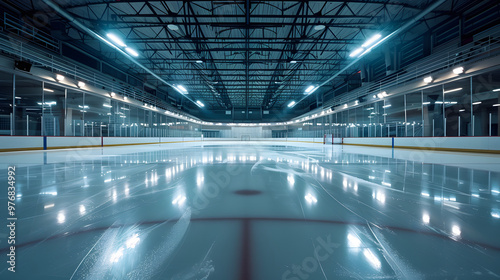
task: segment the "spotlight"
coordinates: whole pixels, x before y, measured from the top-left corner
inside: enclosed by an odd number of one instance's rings
[[[108,33],[107,36],[110,39],[117,45],[121,47],[126,47],[126,45],[119,37],[112,33]]]
[[[464,68],[462,67],[458,67],[453,69],[453,73],[457,75],[462,74],[464,72]]]
[[[127,47],[125,48],[126,52],[135,57],[138,57],[139,55],[134,49]]]
[[[78,87],[80,88],[85,87],[85,83],[80,81],[79,83],[78,81]]]
[[[352,52],[350,52],[352,53],[348,55],[351,57],[355,57],[362,53],[364,50],[364,48],[358,48]]]
[[[111,92],[110,95],[112,97],[114,97],[116,94],[113,92]]]
[[[427,76],[429,77],[425,77],[423,81],[425,82],[423,83],[427,83],[427,84],[432,82],[433,80],[432,76]]]
[[[57,73],[56,78],[58,81],[63,81],[65,78],[63,75],[58,74]]]

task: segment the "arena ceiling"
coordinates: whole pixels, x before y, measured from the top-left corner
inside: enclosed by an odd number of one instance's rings
[[[317,85],[328,79],[350,62],[349,54],[375,34],[387,35],[414,17],[434,2],[422,0],[320,1],[204,1],[140,1],[136,0],[106,1],[80,0],[62,1],[53,1],[73,17],[90,29],[104,36],[109,33],[115,34],[138,53],[136,60],[165,80],[172,84],[185,86],[192,100],[200,100],[210,109],[251,108],[274,109],[285,108],[289,101],[303,99],[305,89],[311,85]],[[60,21],[65,23],[67,36],[66,41],[75,45],[85,45],[128,70],[142,75],[144,80],[160,88],[169,87],[127,60],[118,52],[86,33],[66,18],[55,12],[42,1],[19,0],[14,4],[30,16],[42,12],[48,14],[51,22]],[[398,40],[411,40],[413,33],[422,33],[448,18],[453,17],[471,1],[449,0],[428,14],[413,28],[398,36]],[[341,75],[318,90],[320,93],[328,90],[345,77]]]

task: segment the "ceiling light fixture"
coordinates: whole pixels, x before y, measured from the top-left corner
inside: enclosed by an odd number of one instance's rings
[[[456,89],[447,90],[442,93],[449,93],[459,91],[463,89],[464,88],[454,88]]]
[[[112,33],[107,33],[107,37],[112,40],[115,44],[121,47],[126,47],[126,45],[119,37]]]
[[[432,76],[427,76],[429,77],[426,77],[423,79],[424,83],[428,83],[427,84],[432,82],[433,80]]]
[[[181,85],[177,85],[176,88],[183,94],[188,94],[188,93],[187,89],[183,86]]]
[[[297,103],[295,101],[291,101],[287,106],[290,108],[291,108]]]
[[[63,81],[65,78],[63,75],[57,74],[56,77],[57,81]]]
[[[127,47],[125,49],[127,53],[135,57],[138,57],[139,55],[134,49]]]
[[[364,50],[364,48],[357,48],[357,49],[350,53],[349,56],[351,57],[355,57],[362,53]]]
[[[312,92],[315,88],[315,86],[311,85],[307,88],[306,87],[305,93],[309,94],[312,93]]]
[[[78,83],[78,87],[80,88],[85,87],[85,83],[80,81]]]
[[[196,101],[196,102],[199,106],[200,107],[204,107],[205,105],[199,100]]]
[[[458,67],[453,69],[453,73],[458,75],[463,73],[464,72],[464,68],[462,67]]]
[[[382,37],[382,35],[381,34],[377,34],[373,36],[365,42],[362,46],[362,48],[364,48],[368,47],[372,45]]]

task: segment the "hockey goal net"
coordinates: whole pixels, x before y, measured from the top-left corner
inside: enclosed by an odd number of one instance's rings
[[[241,141],[250,141],[250,135],[241,135]]]

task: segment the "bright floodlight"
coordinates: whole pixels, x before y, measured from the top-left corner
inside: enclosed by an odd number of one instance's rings
[[[305,91],[307,93],[309,93],[316,87],[312,85],[308,87]]]
[[[379,40],[382,36],[381,34],[377,34],[373,36],[365,42],[362,46],[364,48],[371,46],[372,44]]]
[[[85,83],[80,81],[79,83],[78,81],[78,87],[80,88],[85,87]]]
[[[58,81],[63,81],[65,78],[63,75],[58,74],[57,73],[56,78]]]
[[[204,62],[201,60],[196,60],[196,63],[200,64]]]
[[[117,45],[121,47],[126,47],[126,45],[119,37],[112,33],[108,33],[107,36],[110,39]]]
[[[459,75],[457,74],[462,74],[464,72],[464,68],[462,67],[458,67],[453,69],[453,73]]]
[[[297,61],[293,60],[291,60],[290,63],[293,64],[297,63]]]
[[[187,93],[187,89],[181,85],[178,85],[177,88],[181,91],[185,93]]]
[[[138,57],[139,55],[134,49],[127,47],[125,50],[131,55],[135,57]]]
[[[112,97],[114,97],[116,94],[113,92],[111,92],[110,95]]]
[[[204,107],[205,106],[201,101],[197,100],[196,102],[200,107]]]
[[[291,101],[287,106],[290,108],[294,106],[296,103],[295,101]]]
[[[364,48],[359,48],[357,49],[352,52],[351,52],[349,56],[352,57],[358,56],[358,55],[364,51]]]
[[[432,76],[429,76],[424,78],[424,83],[431,83],[433,80]]]

